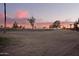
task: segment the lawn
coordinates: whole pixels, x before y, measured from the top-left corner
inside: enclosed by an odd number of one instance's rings
[[[15,56],[19,55],[17,56],[26,56],[28,55],[31,56],[29,55],[34,56],[38,56],[36,55],[41,56],[56,56],[71,55],[79,55],[79,50],[78,52],[79,47],[78,49],[79,43],[79,32],[73,31],[67,30],[69,31],[65,30],[55,30],[51,31],[13,31],[7,32],[7,33],[2,35],[2,38],[0,35],[0,45],[6,46],[5,47],[3,51],[9,53],[9,55]]]

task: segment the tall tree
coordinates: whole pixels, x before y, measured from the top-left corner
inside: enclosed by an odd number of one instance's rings
[[[35,19],[36,18],[32,17],[28,19],[27,19],[32,27],[32,29],[34,29]]]

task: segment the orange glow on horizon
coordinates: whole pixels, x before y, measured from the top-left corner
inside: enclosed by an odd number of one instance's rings
[[[0,18],[3,18],[4,16],[4,14],[0,12]]]
[[[49,26],[52,24],[52,22],[45,22],[45,23],[35,23],[35,26],[37,29],[43,29],[43,28],[49,29]],[[61,28],[65,27],[65,28],[70,28],[71,21],[70,23],[69,22],[67,23],[67,22],[61,22],[60,26],[61,25]],[[21,26],[28,29],[28,28],[33,28],[31,27],[30,23],[26,23],[26,24],[18,24],[18,26]],[[13,24],[7,24],[7,27],[12,28]],[[72,28],[73,28],[73,25],[72,25]],[[73,24],[73,23],[72,23]]]

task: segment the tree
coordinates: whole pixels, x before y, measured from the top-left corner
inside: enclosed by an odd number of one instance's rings
[[[53,24],[51,25],[49,25],[49,29],[53,28]]]
[[[78,17],[78,21],[74,22],[74,28],[75,30],[79,30],[78,23],[79,25],[79,19]]]
[[[72,28],[72,24],[70,24],[70,30]]]
[[[0,28],[3,28],[3,25],[0,25]]]
[[[27,19],[32,27],[33,30],[34,28],[35,18],[33,17],[29,19]]]
[[[60,21],[56,20],[53,24],[53,28],[59,28],[60,26]]]
[[[77,22],[78,22],[79,25],[79,17]]]
[[[74,25],[74,29],[77,30],[78,30],[78,25],[77,27],[78,23],[79,22],[75,22]]]
[[[13,23],[13,28],[16,28],[14,29],[18,28],[18,25],[16,21]]]

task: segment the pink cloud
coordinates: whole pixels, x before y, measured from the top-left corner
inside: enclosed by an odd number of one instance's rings
[[[15,14],[16,18],[27,18],[28,16],[28,12],[24,10],[20,10],[16,11],[16,16]]]

